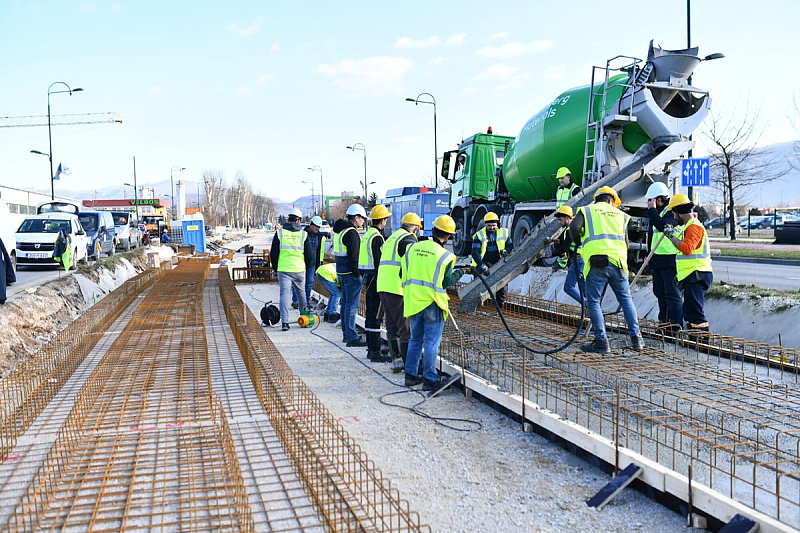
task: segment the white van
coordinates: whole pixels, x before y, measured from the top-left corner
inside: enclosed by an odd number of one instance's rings
[[[17,265],[54,265],[58,263],[52,258],[56,242],[61,229],[66,229],[70,236],[72,243],[74,263],[87,263],[89,241],[76,215],[60,212],[51,212],[26,218],[16,231]]]
[[[6,203],[0,200],[0,237],[10,257],[15,270],[16,270],[17,259],[18,253],[16,245],[16,240],[15,233],[17,228],[17,224],[13,219]]]

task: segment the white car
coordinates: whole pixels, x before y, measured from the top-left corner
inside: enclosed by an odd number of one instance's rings
[[[87,249],[90,242],[77,216],[72,214],[51,212],[26,218],[16,231],[17,265],[54,265],[59,264],[52,258],[56,242],[61,229],[66,229],[70,237],[74,262],[87,263]]]
[[[6,203],[0,201],[0,239],[3,243],[14,267],[16,269],[17,258],[18,252],[16,246],[16,240],[15,236],[16,224],[12,219],[10,212]]]

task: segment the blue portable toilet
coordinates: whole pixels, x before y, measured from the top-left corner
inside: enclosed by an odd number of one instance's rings
[[[195,245],[195,253],[206,253],[206,238],[204,226],[204,216],[200,213],[196,213],[191,215],[187,215],[182,218],[183,242],[184,245]]]

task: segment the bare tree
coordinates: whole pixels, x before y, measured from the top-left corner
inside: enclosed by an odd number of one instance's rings
[[[205,210],[210,224],[216,226],[218,223],[218,212],[221,205],[221,199],[224,193],[225,183],[225,177],[223,171],[216,169],[204,169],[201,175],[204,183],[205,199]]]
[[[345,218],[347,209],[350,205],[362,203],[363,199],[359,198],[357,199],[340,200],[331,206],[331,207],[328,219],[330,221],[334,221],[343,218]]]
[[[749,187],[769,182],[782,177],[786,172],[777,155],[770,150],[759,147],[759,142],[764,129],[759,120],[759,110],[751,110],[748,105],[740,115],[735,109],[726,115],[711,114],[710,123],[701,133],[712,143],[711,162],[711,181],[723,194],[723,203],[727,204],[729,216],[729,228],[731,239],[736,239],[736,201],[744,195]]]
[[[792,109],[790,110],[789,117],[790,123],[796,134],[800,135],[800,102],[797,101],[800,97],[797,93],[793,95],[792,104]],[[800,140],[794,140],[792,145],[794,153],[794,160],[789,162],[790,166],[796,170],[800,170]]]

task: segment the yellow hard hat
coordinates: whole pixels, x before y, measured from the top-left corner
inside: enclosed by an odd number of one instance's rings
[[[573,218],[574,216],[572,208],[566,205],[562,205],[556,210],[555,215],[556,216],[560,215],[558,214],[564,215],[570,218]]]
[[[673,210],[675,207],[683,205],[692,203],[690,199],[689,199],[687,195],[680,193],[676,193],[670,200],[668,210]]]
[[[401,220],[401,224],[408,224],[417,226],[421,228],[422,222],[419,216],[416,213],[410,212],[403,216]]]
[[[447,215],[443,215],[434,220],[434,227],[446,233],[455,234],[456,228],[456,224],[453,218]]]
[[[560,167],[557,172],[556,177],[557,179],[561,179],[563,177],[567,175],[571,175],[571,174],[570,170],[566,167]]]
[[[608,194],[614,197],[614,207],[619,207],[621,203],[619,196],[613,188],[607,186],[603,186],[594,193],[593,199],[596,200],[599,195]]]
[[[499,222],[499,218],[497,214],[493,212],[489,211],[483,218],[484,222],[489,222],[493,221],[495,222]]]
[[[376,204],[370,212],[369,218],[372,220],[381,220],[387,218],[391,216],[391,214],[386,206],[382,204]]]

